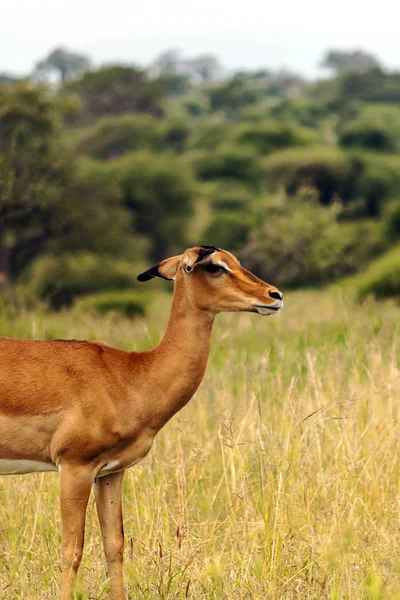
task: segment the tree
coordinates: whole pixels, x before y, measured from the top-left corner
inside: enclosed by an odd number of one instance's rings
[[[53,50],[43,59],[36,64],[34,74],[41,76],[47,76],[56,73],[59,77],[60,82],[64,82],[69,79],[72,79],[82,74],[90,68],[91,61],[86,55],[70,51],[64,48],[60,47]]]
[[[149,113],[157,117],[163,116],[164,110],[161,105],[161,101],[166,93],[163,83],[160,79],[149,79],[145,72],[137,68],[117,65],[111,65],[92,71],[86,72],[81,79],[70,83],[66,86],[66,90],[78,93],[84,104],[83,117],[85,121],[104,115],[116,115],[133,112],[142,113]]]
[[[321,67],[332,70],[336,75],[347,72],[364,72],[376,68],[381,68],[381,65],[378,59],[371,54],[362,50],[347,51],[335,50],[329,50],[325,55],[320,64]]]
[[[58,159],[57,146],[57,138],[59,130],[56,103],[42,90],[24,85],[0,88],[0,271],[3,275],[2,280],[10,283],[16,274],[14,265],[21,253],[26,256],[34,255],[42,245],[49,227],[47,207],[51,205],[62,184],[64,175],[63,166]]]
[[[64,250],[75,251],[82,248],[111,253],[127,244],[122,232],[130,223],[130,215],[121,208],[118,184],[101,164],[74,161],[66,153],[60,142],[60,100],[51,96],[43,89],[20,85],[0,87],[0,280],[7,285],[12,284],[34,258],[47,250],[56,253]]]
[[[195,183],[188,167],[184,168],[184,164],[180,158],[166,154],[153,154],[146,152],[129,153],[111,164],[109,168],[114,168],[116,176],[120,184],[124,205],[132,212],[133,218],[134,230],[148,240],[150,258],[156,261],[164,258],[170,253],[177,253],[187,242],[186,236],[187,224],[193,212],[193,205],[195,193]]]
[[[211,54],[204,54],[192,58],[185,61],[185,64],[187,72],[194,77],[204,82],[213,80],[217,76],[221,69],[218,58]]]
[[[169,49],[160,54],[153,62],[150,66],[150,71],[154,72],[157,76],[166,75],[175,75],[183,73],[183,68],[184,62],[180,55],[180,51],[176,49]]]
[[[210,107],[211,111],[226,110],[226,111],[235,112],[248,105],[256,103],[260,96],[260,91],[254,88],[247,78],[242,75],[237,74],[230,80],[210,89],[208,93],[210,101]]]

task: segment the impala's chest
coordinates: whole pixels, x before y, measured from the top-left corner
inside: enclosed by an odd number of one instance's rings
[[[152,446],[154,436],[148,435],[143,435],[133,443],[124,449],[117,452],[110,452],[106,464],[101,469],[98,474],[99,477],[129,468],[140,462],[148,453]]]

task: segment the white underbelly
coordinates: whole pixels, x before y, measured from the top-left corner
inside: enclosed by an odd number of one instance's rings
[[[0,475],[19,474],[24,474],[34,472],[57,471],[57,467],[53,464],[30,460],[16,460],[0,459]]]
[[[139,463],[143,458],[144,457],[142,457],[129,464],[126,466],[121,466],[120,462],[116,460],[112,461],[108,463],[98,472],[97,477],[100,477],[113,473],[123,470],[127,469]]]

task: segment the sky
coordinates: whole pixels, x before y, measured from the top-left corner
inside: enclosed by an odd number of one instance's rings
[[[317,66],[325,51],[330,48],[351,49],[363,48],[377,56],[386,67],[400,70],[400,39],[398,28],[400,9],[394,0],[382,0],[378,3],[355,0],[337,0],[329,2],[318,0],[200,0],[107,0],[0,0],[0,70],[22,75],[31,71],[34,64],[57,45],[88,54],[96,65],[115,62],[133,63],[142,66],[149,65],[164,49],[178,49],[186,57],[206,52],[216,54],[227,71],[239,68],[290,68],[309,78],[323,74]]]

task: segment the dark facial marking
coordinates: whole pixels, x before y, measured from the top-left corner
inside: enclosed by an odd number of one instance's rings
[[[201,246],[199,251],[198,252],[198,256],[194,264],[196,264],[202,260],[206,257],[212,254],[216,251],[218,250],[218,249],[212,246],[208,247]]]
[[[223,272],[227,273],[227,271],[223,266],[212,263],[207,263],[209,264],[204,265],[204,270],[211,273]]]

